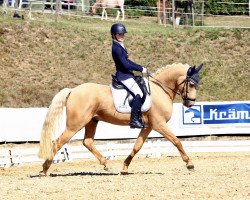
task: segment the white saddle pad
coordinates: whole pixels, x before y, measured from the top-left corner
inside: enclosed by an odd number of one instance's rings
[[[121,113],[130,113],[131,111],[131,107],[130,107],[128,99],[132,98],[132,95],[128,96],[130,97],[126,99],[126,102],[125,99],[127,96],[127,91],[124,89],[117,89],[112,86],[112,84],[110,85],[113,97],[114,105],[117,111]],[[141,111],[144,112],[148,111],[151,106],[151,96],[148,94],[142,106]],[[144,79],[144,80],[146,84],[148,90],[148,81],[145,77]]]

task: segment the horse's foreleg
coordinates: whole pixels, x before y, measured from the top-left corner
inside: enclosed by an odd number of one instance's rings
[[[105,15],[105,20],[107,20],[108,19],[107,14],[106,8],[103,8],[101,20],[103,20],[104,19],[104,15]]]
[[[181,156],[184,162],[186,162],[186,165],[187,169],[192,170],[194,169],[194,166],[192,162],[184,150],[182,145],[180,141],[171,131],[167,126],[165,123],[156,128],[155,130],[161,134],[167,139],[175,145],[180,153]]]
[[[104,15],[106,11],[105,10],[103,7],[101,20],[105,19],[104,18]]]
[[[146,129],[142,129],[136,141],[132,151],[129,156],[125,159],[123,169],[121,173],[122,174],[128,174],[128,168],[131,162],[134,157],[139,151],[142,147],[145,141],[152,129],[150,128]]]
[[[94,143],[94,138],[98,121],[94,120],[92,120],[86,125],[85,130],[85,136],[83,141],[83,145],[98,159],[101,165],[103,165],[105,170],[108,170],[107,163],[107,162],[104,156],[95,148]]]
[[[54,155],[56,155],[57,152],[61,149],[63,145],[67,143],[70,139],[76,132],[77,131],[70,131],[66,129],[63,133],[56,141],[56,144],[55,142],[56,147],[54,151]],[[52,163],[52,160],[47,159],[46,161],[45,159],[45,161],[42,166],[43,166],[43,170],[41,171],[40,171],[39,175],[42,176],[46,176],[47,174],[47,172],[50,167]]]
[[[121,9],[122,15],[122,21],[126,20],[125,19],[125,13],[124,8]]]
[[[119,20],[120,16],[120,12],[121,11],[117,10],[117,16],[115,20],[117,20],[115,21]]]

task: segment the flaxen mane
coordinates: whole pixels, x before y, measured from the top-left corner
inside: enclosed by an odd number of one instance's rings
[[[164,70],[169,68],[174,67],[184,66],[189,67],[189,65],[187,64],[178,63],[174,63],[170,65],[166,65],[165,67],[158,68],[155,73],[152,74],[155,75],[160,73]]]

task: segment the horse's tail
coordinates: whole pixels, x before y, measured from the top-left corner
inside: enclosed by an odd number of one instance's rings
[[[44,122],[41,134],[40,145],[38,156],[43,159],[47,160],[52,160],[56,152],[56,146],[55,142],[56,138],[56,131],[63,115],[63,110],[67,100],[67,98],[71,91],[72,90],[68,88],[64,88],[55,95],[49,108]]]

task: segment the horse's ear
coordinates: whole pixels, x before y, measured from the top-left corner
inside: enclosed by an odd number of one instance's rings
[[[203,63],[201,63],[195,70],[197,74],[199,71],[200,71],[203,66]]]
[[[191,67],[190,67],[187,72],[187,76],[192,76],[194,74],[195,70],[195,66]]]

